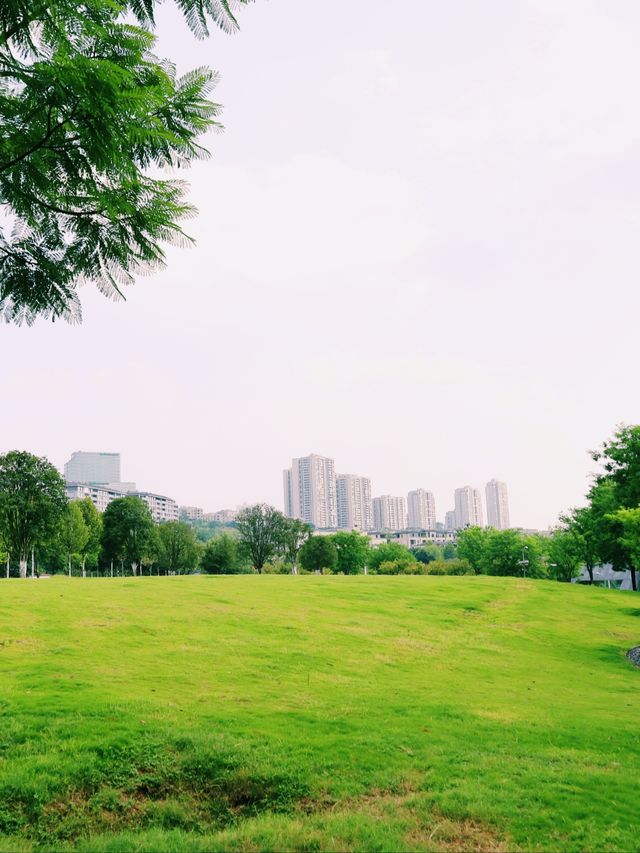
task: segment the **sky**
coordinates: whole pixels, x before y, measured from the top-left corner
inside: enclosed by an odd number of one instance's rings
[[[318,0],[260,0],[240,11],[240,33],[196,41],[171,3],[158,15],[158,54],[176,61],[180,73],[208,64],[222,75],[213,99],[222,104],[225,130],[206,139],[213,156],[184,173],[199,213],[185,228],[198,242],[190,249],[169,248],[167,270],[140,278],[121,302],[110,302],[88,286],[81,291],[85,321],[79,326],[38,321],[33,328],[0,326],[0,451],[26,448],[61,467],[75,449],[121,452],[123,479],[209,511],[264,500],[282,508],[282,470],[295,457],[314,452],[335,458],[337,471],[371,476],[373,494],[405,494],[418,486],[434,491],[438,518],[453,507],[453,488],[468,484],[482,488],[491,477],[508,482],[512,524],[543,529],[583,499],[594,464],[588,456],[621,422],[640,423],[640,373],[638,369],[640,117],[638,105],[640,5],[634,0],[450,0],[327,4]]]

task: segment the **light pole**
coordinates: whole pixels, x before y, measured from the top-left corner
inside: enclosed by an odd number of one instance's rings
[[[526,573],[529,562],[525,557],[525,553],[528,549],[528,545],[523,545],[522,550],[522,558],[519,562],[522,567],[522,573],[523,577],[526,577]]]

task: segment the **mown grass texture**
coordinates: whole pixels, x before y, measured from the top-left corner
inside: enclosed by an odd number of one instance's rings
[[[0,850],[163,851],[252,850],[635,850],[640,836],[637,795],[640,778],[640,670],[624,659],[627,648],[640,643],[640,599],[630,593],[507,578],[281,576],[17,580],[0,584]]]

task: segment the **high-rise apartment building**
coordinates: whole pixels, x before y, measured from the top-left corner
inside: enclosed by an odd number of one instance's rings
[[[408,528],[411,530],[435,530],[436,521],[435,502],[433,493],[420,488],[408,493],[407,501],[408,521]]]
[[[479,490],[470,486],[465,486],[455,490],[455,528],[462,529],[468,526],[483,526],[483,515],[481,495]]]
[[[446,531],[453,531],[456,529],[455,510],[450,510],[445,513],[445,520],[444,527]]]
[[[371,482],[369,478],[348,474],[337,474],[336,482],[337,526],[342,529],[351,530],[370,531],[373,526],[371,491]]]
[[[498,529],[508,529],[510,526],[508,495],[506,483],[492,479],[487,483],[485,488],[487,515],[487,522],[489,526]]]
[[[375,531],[397,531],[406,529],[407,523],[407,518],[406,499],[403,497],[399,497],[388,495],[383,495],[373,499],[373,522]]]
[[[78,483],[99,483],[104,484],[108,483],[115,484],[120,482],[120,453],[89,452],[75,451],[64,467],[64,477],[66,481]]]
[[[333,459],[315,454],[309,456],[293,459],[291,468],[283,471],[284,499],[285,514],[290,517],[302,519],[318,529],[329,529],[337,527],[337,508],[335,467]]]

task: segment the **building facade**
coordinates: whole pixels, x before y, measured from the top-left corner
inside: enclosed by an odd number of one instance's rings
[[[224,524],[228,524],[235,521],[238,514],[238,510],[224,509],[212,513],[208,513],[203,516],[206,521],[212,521]]]
[[[337,474],[336,482],[337,527],[341,529],[367,531],[373,529],[372,501],[371,496],[371,482],[369,478],[347,474]]]
[[[375,531],[398,531],[406,529],[407,525],[407,519],[406,498],[388,495],[383,495],[373,499],[372,503],[373,507],[373,525]]]
[[[116,499],[129,496],[137,497],[147,505],[155,522],[174,521],[179,519],[177,502],[168,497],[147,492],[124,491],[108,485],[67,482],[64,487],[69,500],[81,500],[87,497],[91,499],[99,512],[103,513],[111,502]]]
[[[153,520],[158,523],[169,521],[177,521],[179,517],[178,506],[176,501],[166,496],[147,492],[137,491],[129,494],[140,499],[146,504],[150,511]]]
[[[337,504],[335,466],[333,459],[315,454],[309,456],[293,459],[291,467],[283,472],[284,501],[285,514],[289,517],[301,519],[319,529],[337,528]]]
[[[473,487],[469,486],[465,486],[455,490],[455,525],[456,529],[462,529],[468,526],[484,526],[482,504],[480,491]]]
[[[89,483],[114,484],[120,482],[120,453],[89,452],[77,451],[72,454],[70,460],[64,465],[64,478],[71,483]]]
[[[192,521],[202,520],[204,515],[203,509],[199,507],[191,506],[179,506],[179,514],[180,518],[185,520]]]
[[[87,497],[90,498],[99,512],[103,513],[107,507],[114,499],[126,496],[126,492],[111,487],[107,485],[88,484],[73,482],[65,482],[65,492],[69,500],[81,500]]]
[[[445,513],[445,520],[444,527],[446,531],[452,531],[456,529],[455,514],[455,510],[450,510]]]
[[[492,479],[487,483],[485,488],[487,519],[488,526],[493,527],[499,530],[508,529],[510,525],[508,494],[506,483]]]
[[[436,524],[436,520],[435,501],[433,493],[420,488],[409,492],[407,499],[407,525],[410,530],[435,530]]]

